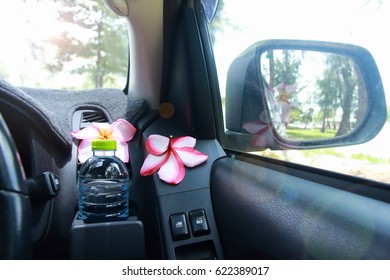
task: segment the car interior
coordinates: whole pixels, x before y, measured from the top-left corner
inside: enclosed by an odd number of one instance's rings
[[[267,109],[262,82],[253,72],[256,67],[253,63],[260,53],[276,43],[271,41],[266,47],[257,45],[233,62],[227,77],[226,112],[221,98],[217,72],[208,25],[218,5],[218,1],[205,0],[123,1],[106,0],[107,5],[119,16],[126,17],[129,23],[129,74],[125,89],[102,88],[87,90],[70,90],[20,87],[0,78],[0,259],[69,260],[73,259],[204,260],[273,260],[390,259],[390,189],[388,184],[251,154],[249,144],[253,135],[245,133],[241,128],[242,124]],[[78,141],[70,133],[96,123],[111,123],[119,119],[125,119],[136,127],[137,132],[128,145],[130,160],[126,165],[130,174],[129,196],[131,216],[125,221],[86,224],[77,219],[78,188]],[[146,140],[154,134],[170,137],[190,136],[196,139],[195,149],[209,157],[203,164],[185,170],[185,177],[179,184],[173,185],[160,180],[157,173],[150,176],[140,176],[140,170],[147,155]],[[386,110],[383,88],[374,63],[365,52],[344,46],[313,44],[306,48],[347,54],[354,59],[364,75],[369,103],[364,120],[355,133],[319,145],[336,146],[346,142],[359,143],[373,138],[383,126]],[[275,133],[269,146],[278,149],[294,148],[295,143],[281,140]],[[304,43],[276,42],[295,49]],[[262,104],[254,111],[250,111],[250,103]],[[225,130],[224,117],[226,113],[228,126]]]

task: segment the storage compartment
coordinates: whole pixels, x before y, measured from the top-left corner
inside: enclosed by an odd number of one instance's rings
[[[214,243],[210,240],[208,241],[176,247],[175,250],[176,259],[179,260],[194,260],[217,259],[217,255],[215,249]]]
[[[120,221],[96,223],[85,223],[81,220],[77,219],[77,213],[73,221],[70,233],[71,237],[71,259],[85,259],[94,260],[119,259],[145,259],[145,244],[143,223],[135,216],[130,216],[126,221]]]

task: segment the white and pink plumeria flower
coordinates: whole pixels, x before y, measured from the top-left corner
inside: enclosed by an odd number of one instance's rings
[[[71,133],[74,138],[82,140],[79,144],[78,149],[78,158],[81,163],[85,162],[93,154],[91,148],[92,140],[97,139],[103,140],[114,139],[117,143],[117,147],[116,156],[126,163],[129,162],[129,153],[128,146],[127,142],[131,140],[134,136],[136,132],[136,128],[132,124],[127,121],[123,119],[119,119],[111,124],[103,123],[93,123],[89,126],[77,131]]]
[[[158,175],[161,180],[167,183],[175,185],[179,184],[185,178],[185,167],[194,167],[206,161],[208,156],[194,149],[196,142],[195,138],[187,136],[177,138],[169,137],[154,134],[149,136],[146,142],[146,149],[149,154],[146,158],[141,169],[140,174],[143,176],[148,176],[158,171]]]

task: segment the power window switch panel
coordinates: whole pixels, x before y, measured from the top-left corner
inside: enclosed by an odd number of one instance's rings
[[[194,210],[189,212],[189,217],[192,229],[193,235],[197,237],[198,236],[206,235],[210,233],[210,232],[205,212],[202,208],[198,210]]]
[[[171,230],[172,235],[172,239],[175,241],[184,239],[188,239],[190,236],[188,227],[186,217],[184,213],[176,213],[178,214],[174,214],[169,217]]]

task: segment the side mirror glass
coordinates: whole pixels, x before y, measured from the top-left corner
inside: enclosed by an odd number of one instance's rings
[[[226,124],[227,146],[238,147],[242,150],[285,149],[303,149],[341,146],[364,143],[372,139],[382,128],[387,117],[386,104],[382,82],[374,59],[366,49],[353,45],[325,42],[290,40],[270,40],[260,42],[250,47],[234,60],[229,69],[226,90]]]
[[[264,80],[264,91],[273,125],[279,136],[289,140],[297,141],[320,140],[347,135],[359,126],[367,110],[367,93],[362,74],[358,66],[351,57],[332,53],[313,51],[282,49],[270,49],[260,54],[260,73]]]

